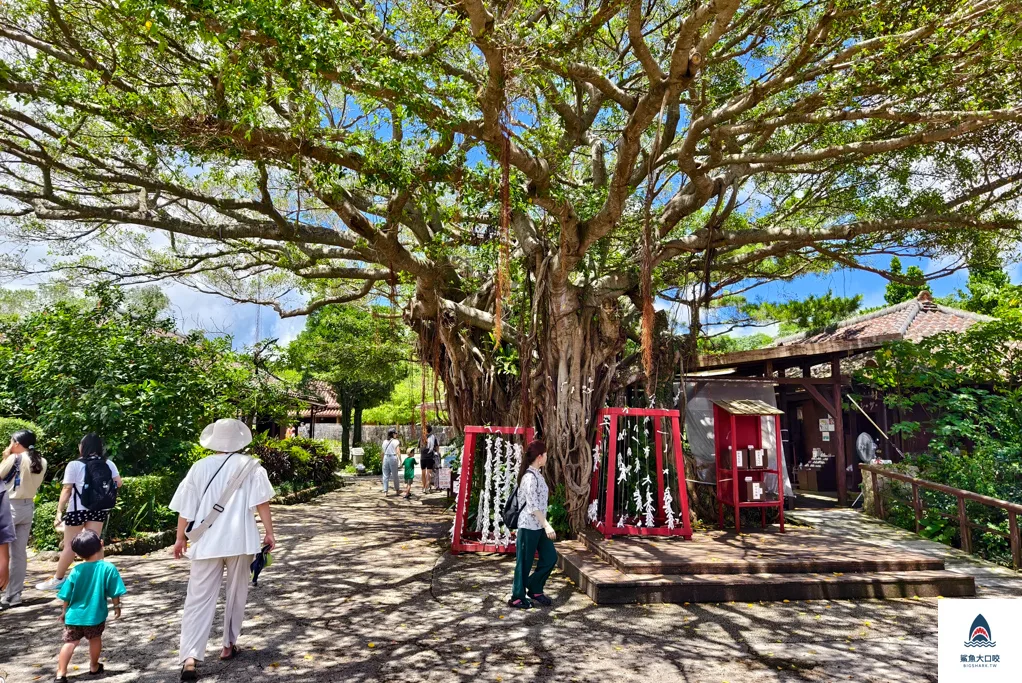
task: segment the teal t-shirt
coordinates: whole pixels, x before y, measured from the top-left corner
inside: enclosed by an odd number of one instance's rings
[[[414,479],[414,471],[416,462],[414,457],[408,456],[404,462],[404,479]]]
[[[68,603],[64,623],[69,626],[96,626],[106,621],[108,614],[108,599],[122,596],[127,591],[115,566],[107,561],[100,561],[80,563],[73,568],[59,592],[57,598]]]

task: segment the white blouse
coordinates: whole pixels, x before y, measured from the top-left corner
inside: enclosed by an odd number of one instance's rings
[[[243,484],[235,493],[215,522],[189,551],[189,557],[194,560],[257,554],[261,549],[261,540],[253,511],[257,506],[272,499],[275,494],[264,467],[259,466],[249,473]],[[235,471],[241,468],[248,457],[238,454],[207,456],[195,463],[177,489],[169,507],[187,520],[198,523],[207,516],[219,499]],[[227,458],[231,460],[217,473],[217,471]]]
[[[540,470],[530,466],[521,480],[518,492],[518,504],[521,509],[519,516],[519,528],[534,530],[544,530],[542,526],[533,513],[538,510],[542,512],[545,518],[548,505],[548,499],[549,491],[548,486]]]

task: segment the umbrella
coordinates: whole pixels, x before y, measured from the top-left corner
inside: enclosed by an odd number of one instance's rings
[[[250,566],[252,573],[252,585],[257,586],[258,577],[262,570],[272,564],[273,558],[270,549],[271,545],[264,545],[260,553],[256,555]]]

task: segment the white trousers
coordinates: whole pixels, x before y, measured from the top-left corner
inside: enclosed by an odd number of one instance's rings
[[[394,487],[397,492],[400,492],[399,473],[400,468],[397,455],[386,455],[383,459],[382,467],[383,471],[383,487],[384,493],[388,492],[389,484],[393,480]]]
[[[16,541],[10,544],[10,574],[5,596],[9,599],[16,599],[22,592],[26,575],[27,563],[27,549],[34,513],[33,499],[20,500],[10,500],[11,511],[16,533]]]
[[[190,658],[203,662],[215,614],[221,584],[226,568],[226,586],[223,637],[223,648],[236,644],[241,632],[250,579],[250,565],[253,558],[251,554],[192,561],[182,619],[182,628],[179,651],[181,663]]]

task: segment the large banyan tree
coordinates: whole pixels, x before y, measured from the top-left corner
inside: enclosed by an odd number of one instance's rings
[[[6,0],[0,7],[0,209],[11,240],[50,244],[47,267],[79,277],[134,281],[169,277],[242,301],[257,301],[296,316],[333,302],[389,298],[417,333],[421,359],[437,368],[456,425],[535,421],[543,430],[576,523],[582,520],[591,456],[587,443],[595,412],[623,381],[672,377],[654,305],[666,295],[689,306],[688,338],[674,349],[684,359],[700,330],[699,309],[759,282],[840,267],[872,268],[871,255],[896,252],[940,257],[958,253],[982,231],[1002,236],[1017,230],[1022,174],[1022,8],[1017,0],[583,0],[571,2],[466,0]],[[33,266],[12,253],[4,266],[21,273]]]

